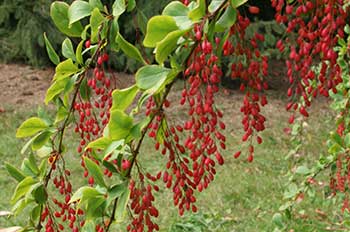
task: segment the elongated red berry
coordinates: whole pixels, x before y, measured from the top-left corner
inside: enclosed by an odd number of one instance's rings
[[[259,14],[260,10],[258,7],[254,6],[250,6],[249,8],[249,12],[252,14]]]

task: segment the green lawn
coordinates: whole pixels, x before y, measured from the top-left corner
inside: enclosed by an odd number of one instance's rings
[[[241,147],[240,138],[242,134],[241,118],[239,107],[241,102],[237,96],[219,96],[217,100],[219,106],[226,112],[226,116],[228,148],[224,166],[220,167],[214,181],[207,190],[197,195],[199,212],[195,214],[187,214],[183,217],[178,216],[176,208],[173,207],[171,191],[163,190],[158,193],[156,203],[159,207],[160,214],[158,221],[162,231],[184,232],[201,231],[215,231],[220,232],[231,231],[246,232],[263,231],[279,231],[272,218],[284,201],[283,196],[289,176],[286,174],[293,168],[295,163],[312,163],[322,153],[326,151],[325,145],[328,131],[333,126],[332,115],[326,108],[324,102],[315,103],[312,114],[304,133],[306,146],[299,156],[285,159],[292,145],[289,138],[282,130],[287,126],[288,116],[284,110],[284,102],[275,93],[271,93],[273,97],[270,103],[263,111],[269,120],[267,124],[267,128],[262,135],[264,143],[256,148],[254,163],[245,163],[245,154],[242,154],[240,159],[236,160],[233,157],[234,152]],[[283,227],[280,227],[280,231],[337,231],[337,222],[340,218],[340,208],[338,203],[323,199],[323,192],[321,188],[316,188],[317,198],[305,198],[301,203],[297,204],[290,220],[281,211]],[[0,211],[10,209],[8,202],[14,190],[15,182],[7,174],[2,165],[6,162],[19,166],[23,156],[19,152],[25,141],[15,139],[15,130],[25,118],[35,114],[33,110],[19,109],[0,113],[0,158],[1,162],[0,177],[1,194],[0,205]],[[145,167],[151,166],[155,169],[163,169],[165,165],[160,155],[152,151],[153,143],[146,139],[142,157]],[[74,151],[66,155],[67,162],[73,172],[73,181],[81,182],[81,171],[78,158]],[[21,224],[28,216],[24,214],[14,219],[0,218],[0,227]],[[172,108],[171,112],[177,112],[174,118],[181,118],[183,114],[179,108]],[[328,182],[326,172],[320,180]],[[124,227],[116,231],[125,231]],[[325,212],[324,217],[320,211]]]

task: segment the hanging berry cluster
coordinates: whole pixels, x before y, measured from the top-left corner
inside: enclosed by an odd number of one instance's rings
[[[288,38],[284,42],[280,40],[276,43],[279,50],[283,51],[286,43],[290,47],[289,56],[286,62],[287,69],[287,75],[291,87],[287,90],[290,101],[287,106],[287,110],[293,109],[298,110],[303,116],[308,117],[307,107],[311,105],[311,99],[318,95],[329,96],[329,91],[337,92],[336,86],[342,82],[341,70],[337,62],[338,55],[334,49],[338,42],[338,38],[343,38],[347,14],[343,8],[344,4],[342,0],[301,1],[300,0],[289,3],[283,0],[273,0],[272,5],[276,10],[275,18],[277,22],[287,24],[287,30],[288,34],[292,34],[296,33],[296,39]],[[318,72],[310,67],[320,62],[320,69]],[[299,98],[301,96],[301,103]]]
[[[249,141],[249,149],[248,162],[253,162],[254,153],[253,138],[255,138],[257,144],[262,144],[262,138],[257,134],[265,129],[265,117],[260,113],[261,107],[267,105],[267,99],[264,91],[269,87],[265,78],[268,72],[268,57],[261,55],[259,48],[259,43],[264,41],[264,36],[256,32],[251,40],[247,41],[245,38],[245,32],[251,21],[248,18],[238,14],[237,21],[231,28],[228,41],[227,39],[223,46],[223,55],[232,58],[233,62],[231,66],[231,79],[239,79],[241,83],[240,90],[245,93],[241,110],[244,115],[242,120],[242,124],[245,132],[242,138],[242,142]],[[242,151],[239,151],[234,154],[235,159],[239,157]]]
[[[59,108],[66,106],[67,100],[72,100],[61,121],[51,123],[39,117],[34,117],[23,123],[17,132],[18,137],[28,137],[36,135],[31,141],[44,135],[47,146],[52,148],[48,158],[49,168],[40,170],[35,178],[28,176],[23,177],[34,185],[26,194],[16,193],[20,201],[34,189],[40,193],[35,199],[40,213],[33,211],[39,215],[38,230],[44,226],[47,231],[76,231],[80,229],[99,232],[110,231],[112,223],[128,212],[131,218],[126,230],[133,232],[159,230],[156,220],[159,213],[154,204],[155,194],[159,189],[157,181],[163,181],[166,188],[172,190],[173,202],[182,216],[186,211],[196,212],[196,194],[203,191],[214,179],[218,165],[224,165],[223,153],[226,148],[225,125],[222,112],[218,109],[215,99],[223,75],[221,64],[222,56],[230,60],[230,77],[241,82],[240,90],[244,92],[243,103],[240,109],[243,115],[242,122],[244,133],[241,141],[249,143],[247,161],[252,162],[254,158],[254,145],[263,143],[259,133],[264,130],[266,119],[261,112],[267,101],[265,93],[267,89],[268,59],[260,50],[265,39],[263,35],[257,32],[248,41],[246,31],[250,24],[248,17],[242,16],[237,8],[247,1],[199,1],[183,0],[170,2],[161,14],[153,17],[147,23],[143,45],[149,48],[154,48],[155,62],[151,65],[136,46],[124,39],[119,30],[118,19],[124,12],[131,12],[135,7],[136,1],[116,2],[110,10],[99,1],[74,1],[70,6],[60,1],[53,3],[51,16],[61,31],[69,36],[81,37],[85,41],[87,36],[95,43],[81,41],[76,49],[68,37],[64,42],[61,52],[66,59],[62,62],[45,36],[45,41],[50,58],[57,65],[54,81],[48,92],[46,102],[54,101]],[[276,22],[287,24],[287,34],[296,34],[295,41],[292,35],[284,41],[279,40],[276,45],[281,52],[290,47],[289,56],[286,63],[290,87],[287,94],[290,98],[287,109],[299,110],[302,115],[307,117],[312,98],[321,95],[328,97],[330,90],[336,93],[342,78],[342,70],[337,63],[338,55],[334,49],[339,39],[344,37],[344,28],[347,16],[343,0],[292,1],[272,0],[272,5],[276,10]],[[109,59],[108,51],[118,49],[141,64],[135,76],[135,83],[129,88],[113,91],[116,87],[111,75],[106,72]],[[72,185],[69,180],[70,172],[65,166],[63,139],[66,130],[71,124],[75,125],[75,132],[81,138],[76,149],[88,183],[72,194]],[[146,135],[154,142],[154,147],[166,161],[165,167],[154,175],[144,171],[138,156]],[[345,193],[349,182],[349,155],[337,153],[337,170],[331,180],[331,189],[335,192]],[[168,95],[175,81],[180,79],[185,83],[178,103],[187,115],[182,121],[172,119]],[[136,103],[141,110],[145,99],[148,99],[142,120],[130,107]],[[339,124],[337,132],[342,142],[348,127],[345,121]],[[48,194],[48,185],[52,181],[60,196]],[[261,10],[255,6],[249,6],[248,11],[252,14],[258,14]],[[118,176],[118,183],[104,178],[114,176]],[[342,209],[350,209],[347,196]],[[84,210],[76,208],[76,203],[86,206]],[[235,159],[242,155],[239,151],[234,154]],[[17,179],[22,179],[21,172],[17,171]],[[315,66],[320,60],[319,71]],[[91,215],[93,220],[84,220]],[[64,26],[62,21],[70,23]],[[292,115],[290,122],[295,121]],[[63,13],[67,10],[67,18]]]
[[[84,214],[81,209],[76,210],[74,206],[69,203],[72,195],[72,186],[69,180],[70,172],[68,169],[64,168],[64,161],[59,159],[61,158],[56,154],[52,154],[49,159],[49,163],[51,166],[52,173],[53,183],[55,187],[59,192],[62,197],[57,196],[52,198],[52,203],[48,202],[41,213],[40,219],[42,223],[45,223],[45,231],[48,232],[61,231],[65,231],[69,229],[74,232],[77,232],[79,227],[81,227],[85,222],[79,217]],[[68,223],[68,226],[63,226]]]
[[[147,227],[148,231],[152,232],[153,231],[159,231],[159,226],[152,221],[152,217],[158,217],[159,212],[158,211],[153,204],[155,199],[152,192],[154,190],[159,191],[158,185],[152,185],[152,183],[145,185],[144,175],[140,173],[139,176],[140,183],[138,187],[134,180],[130,180],[129,188],[131,192],[130,195],[131,202],[130,203],[130,207],[133,212],[132,219],[131,223],[127,227],[127,231],[135,232],[140,231],[144,231],[145,226]],[[148,178],[156,181],[152,177],[148,174]]]
[[[224,161],[220,151],[226,149],[225,142],[227,138],[220,132],[225,129],[225,125],[222,120],[223,114],[215,107],[214,96],[219,90],[218,85],[220,83],[222,72],[218,64],[218,58],[215,54],[216,45],[214,45],[205,38],[200,25],[196,25],[194,29],[194,34],[193,39],[197,44],[189,58],[187,64],[187,68],[184,72],[185,84],[181,95],[180,105],[187,106],[187,119],[183,122],[173,125],[169,125],[169,120],[165,121],[167,112],[161,112],[149,126],[149,137],[154,138],[156,150],[160,150],[161,154],[167,156],[168,160],[165,171],[152,178],[155,180],[161,177],[167,188],[173,190],[173,198],[174,204],[178,207],[180,216],[187,210],[197,211],[195,192],[207,188],[209,183],[213,180],[216,173],[215,164],[223,165]],[[147,105],[147,114],[151,112],[157,105],[153,99],[150,99]],[[163,103],[164,110],[170,106],[170,102],[166,99]],[[160,142],[157,136],[158,132],[164,134],[164,139]]]

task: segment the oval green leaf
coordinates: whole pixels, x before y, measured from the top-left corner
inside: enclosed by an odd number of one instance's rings
[[[112,110],[111,112],[111,116],[110,121],[108,125],[109,133],[110,138],[113,140],[119,140],[124,138],[128,136],[133,125],[133,118],[127,115],[127,114],[120,110]]]
[[[65,34],[71,37],[80,37],[81,34],[83,30],[83,28],[79,21],[71,25],[69,25],[69,21],[68,14],[69,5],[66,3],[60,1],[56,1],[51,4],[50,13],[50,15],[54,23],[59,30]]]
[[[55,65],[59,64],[60,60],[59,56],[58,55],[52,46],[46,35],[46,33],[44,33],[44,39],[47,53],[51,62],[55,64]]]
[[[69,25],[71,25],[76,22],[85,17],[89,16],[91,13],[92,8],[91,7],[89,3],[81,0],[75,0],[71,5],[68,10]]]
[[[165,38],[167,34],[171,32],[179,29],[173,17],[165,15],[160,15],[162,16],[155,16],[153,17],[148,21],[146,34],[145,38],[143,42],[144,46],[149,47],[155,47],[157,43]]]
[[[116,35],[116,42],[122,51],[129,57],[141,62],[145,65],[147,64],[145,60],[143,58],[139,50],[133,45],[124,39],[121,34],[118,33],[117,37]]]
[[[112,8],[112,13],[114,17],[118,19],[121,14],[123,14],[123,13],[126,9],[126,7],[125,0],[115,0],[113,5]]]
[[[100,185],[106,187],[106,184],[103,178],[103,174],[100,167],[93,161],[86,157],[84,157],[84,161],[87,169],[89,171],[89,175],[93,176],[96,183]]]
[[[23,122],[21,126],[17,129],[16,136],[18,138],[28,137],[33,135],[49,127],[48,126],[42,119],[41,119],[37,117],[33,117],[28,119],[24,122]]]
[[[166,81],[167,77],[171,70],[167,68],[161,66],[155,65],[150,65],[142,67],[138,70],[135,76],[136,81],[136,85],[141,89],[143,90],[147,90],[150,92],[155,93],[159,91],[165,81]]]
[[[215,26],[215,31],[218,32],[222,32],[231,27],[236,21],[237,15],[237,10],[231,7],[233,6],[229,5],[223,14],[216,23]]]
[[[74,52],[72,43],[70,39],[68,38],[67,38],[63,41],[62,46],[62,55],[68,59],[72,59],[74,62],[76,59],[76,57]]]
[[[112,96],[113,102],[111,110],[118,110],[125,111],[130,105],[134,100],[134,99],[138,92],[138,87],[135,85],[125,89],[120,89],[122,90],[117,89],[113,91]]]
[[[156,59],[159,64],[162,64],[167,58],[170,53],[174,51],[174,50],[177,46],[177,42],[180,37],[183,36],[186,31],[184,30],[178,30],[171,32],[161,41],[157,43],[156,50]]]

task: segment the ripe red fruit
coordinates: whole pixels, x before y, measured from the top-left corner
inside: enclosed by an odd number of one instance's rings
[[[85,43],[85,47],[88,48],[91,46],[91,41],[89,40],[88,39]]]
[[[260,10],[258,7],[254,6],[250,6],[249,8],[249,12],[252,14],[259,14]]]
[[[241,155],[241,151],[239,151],[234,154],[234,158],[237,158]]]
[[[197,40],[201,40],[202,35],[200,31],[197,31],[195,35]]]
[[[302,106],[300,109],[300,112],[303,116],[308,117],[309,115],[305,108],[305,107]]]
[[[94,184],[94,179],[91,175],[91,177],[89,177],[88,182],[91,186],[92,185]]]
[[[128,160],[123,160],[122,163],[122,169],[125,170],[129,169],[131,165],[131,162]]]
[[[295,119],[294,115],[291,115],[289,119],[289,123],[292,124],[293,124]]]
[[[254,157],[253,158],[253,154],[250,154],[247,159],[247,160],[250,164],[252,162]]]

